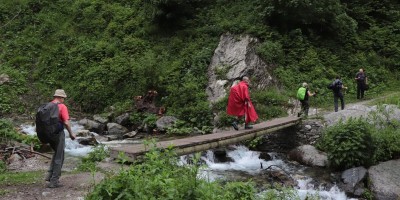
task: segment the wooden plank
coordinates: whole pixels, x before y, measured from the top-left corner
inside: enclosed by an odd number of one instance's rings
[[[238,131],[232,130],[224,131],[212,134],[202,135],[191,137],[166,141],[157,142],[155,147],[162,149],[172,146],[175,150],[178,155],[183,155],[215,148],[237,143],[246,140],[252,139],[265,134],[269,133],[292,126],[297,124],[301,119],[297,117],[285,117],[283,118],[279,118],[268,121],[262,122],[253,126],[253,129],[247,129],[249,130],[242,129]],[[136,157],[144,154],[148,151],[147,147],[143,144],[132,144],[119,147],[110,147],[110,153],[112,158],[117,158],[119,153],[120,152],[124,152],[127,157],[132,160]]]

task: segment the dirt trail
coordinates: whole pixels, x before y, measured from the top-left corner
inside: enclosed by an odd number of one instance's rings
[[[48,183],[44,179],[49,163],[49,159],[37,156],[36,157],[28,159],[23,162],[15,163],[9,167],[13,171],[17,172],[38,171],[43,174],[42,178],[32,183],[22,183],[14,185],[1,185],[1,192],[7,192],[0,196],[0,200],[62,200],[83,200],[84,198],[93,187],[95,183],[99,183],[105,176],[103,173],[99,172],[92,174],[89,172],[76,172],[72,170],[76,167],[76,163],[69,161],[65,163],[60,181],[63,187],[50,189],[46,187]],[[109,171],[116,171],[122,167],[116,164],[103,162],[98,165],[102,170]]]

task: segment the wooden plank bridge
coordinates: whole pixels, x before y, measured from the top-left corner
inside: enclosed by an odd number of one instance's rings
[[[238,143],[246,140],[253,139],[259,136],[289,127],[293,126],[299,123],[300,118],[292,116],[292,117],[277,118],[272,120],[253,125],[253,129],[248,129],[246,130],[242,128],[238,131],[234,130],[229,130],[216,133],[185,138],[166,141],[157,142],[155,147],[162,149],[171,146],[175,149],[175,152],[179,155],[183,155],[207,150],[225,146],[232,144]],[[132,144],[128,145],[124,145],[119,147],[110,147],[110,153],[112,158],[118,158],[119,152],[123,152],[130,160],[134,160],[136,157],[144,155],[148,150],[144,144]]]

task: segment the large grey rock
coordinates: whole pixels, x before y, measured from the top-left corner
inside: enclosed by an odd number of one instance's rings
[[[162,131],[168,128],[169,127],[171,127],[178,119],[176,117],[170,116],[164,116],[160,118],[156,121],[156,123],[157,129]]]
[[[327,154],[318,150],[313,146],[309,145],[304,145],[302,146],[296,147],[296,148],[290,151],[288,155],[289,159],[294,160],[302,164],[310,166],[314,166],[323,167],[327,166],[328,162]]]
[[[107,117],[104,117],[100,115],[94,115],[93,118],[94,120],[100,123],[105,124],[109,121]]]
[[[400,199],[400,159],[395,160],[391,160],[386,162],[383,162],[377,165],[370,167],[368,170],[370,182],[371,183],[370,188],[374,195],[376,200],[396,200]]]
[[[108,123],[107,126],[108,134],[113,135],[121,135],[122,138],[122,135],[128,132],[128,129],[123,126],[120,125],[116,123]]]
[[[341,176],[342,180],[344,184],[344,189],[346,193],[348,193],[352,194],[356,196],[360,196],[364,193],[365,189],[363,181],[366,179],[367,171],[368,170],[363,167],[355,167],[357,168],[352,168],[344,171]]]
[[[91,132],[95,132],[96,133],[101,134],[103,133],[105,129],[105,125],[95,121],[91,120],[85,118],[85,119],[80,120],[78,123],[81,125],[82,125]]]
[[[227,92],[235,79],[237,79],[246,75],[258,81],[251,84],[256,88],[261,89],[274,84],[276,82],[270,73],[271,69],[256,53],[256,46],[259,40],[248,35],[241,36],[229,34],[225,34],[221,36],[219,44],[215,51],[210,63],[208,72],[209,80],[209,84],[207,88],[208,99],[212,102],[216,102],[225,96],[226,96]]]
[[[115,120],[115,122],[123,126],[127,126],[130,122],[130,117],[129,113],[125,113],[121,115],[116,117]]]

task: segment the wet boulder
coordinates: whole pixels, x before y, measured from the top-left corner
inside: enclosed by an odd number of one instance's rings
[[[81,125],[82,125],[91,132],[96,132],[94,133],[102,134],[105,130],[105,125],[100,123],[93,120],[90,120],[85,118],[85,119],[80,120],[78,123]]]
[[[116,123],[108,123],[107,126],[108,134],[111,135],[121,135],[121,136],[129,131],[128,130],[128,129],[123,126],[120,125]]]
[[[343,172],[341,176],[342,181],[344,184],[344,189],[346,193],[351,194],[354,196],[361,196],[365,191],[364,182],[363,182],[366,178],[367,174],[367,170],[363,167],[358,167],[354,168],[348,169]]]
[[[100,123],[105,124],[109,122],[108,118],[106,117],[104,117],[100,115],[94,115],[93,118],[94,120]]]
[[[318,150],[313,146],[309,145],[304,145],[296,148],[290,151],[288,155],[289,159],[292,160],[296,161],[300,163],[308,166],[319,167],[325,167],[328,165],[328,161],[327,154]]]
[[[128,126],[130,122],[130,117],[129,113],[125,113],[121,115],[116,117],[115,120],[115,122],[123,126]]]

